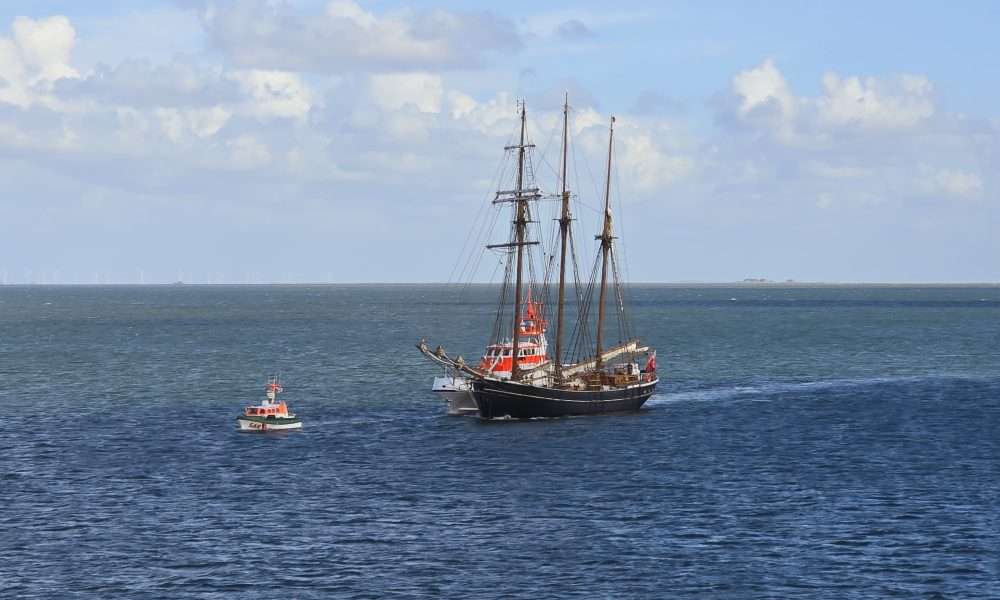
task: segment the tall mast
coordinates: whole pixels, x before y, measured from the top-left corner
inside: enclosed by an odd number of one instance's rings
[[[555,350],[555,381],[559,382],[562,377],[562,365],[561,360],[564,317],[566,257],[569,225],[571,220],[569,198],[569,192],[567,188],[568,121],[568,92],[565,97],[564,109],[563,145],[562,164],[562,190],[561,194],[562,206],[560,219],[561,251],[558,298],[557,328]]]
[[[518,148],[518,168],[515,192],[516,196],[515,239],[517,258],[516,278],[513,315],[512,358],[511,380],[518,380],[520,373],[518,357],[521,317],[523,255],[525,232],[527,221],[527,200],[522,189],[524,172],[525,142],[525,125],[526,121],[525,106],[522,100],[521,117],[520,142]]]
[[[602,365],[602,357],[603,330],[605,315],[605,304],[607,281],[607,269],[612,240],[612,221],[610,205],[610,190],[611,168],[613,141],[613,128],[615,119],[612,115],[609,131],[609,139],[606,186],[605,195],[604,225],[601,235],[595,238],[601,240],[602,264],[600,293],[596,341],[596,368],[600,369]]]

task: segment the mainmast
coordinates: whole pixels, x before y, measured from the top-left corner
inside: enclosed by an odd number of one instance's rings
[[[520,374],[519,361],[519,345],[521,318],[522,279],[523,263],[523,251],[525,243],[525,231],[527,223],[527,199],[524,194],[523,185],[524,171],[526,110],[522,100],[521,115],[520,142],[518,146],[518,166],[515,195],[516,201],[515,234],[516,254],[516,277],[513,316],[512,359],[511,380],[517,380]]]
[[[605,199],[604,224],[601,235],[594,238],[601,240],[602,264],[600,292],[599,296],[598,319],[596,337],[596,370],[600,369],[602,365],[602,356],[603,330],[605,315],[605,304],[607,281],[607,266],[612,243],[612,219],[610,205],[610,189],[613,136],[613,128],[615,119],[612,115],[609,130],[609,142]]]
[[[562,365],[561,360],[564,317],[566,260],[569,227],[571,220],[569,199],[570,195],[567,189],[568,120],[568,92],[565,97],[564,108],[563,144],[562,163],[562,187],[561,196],[562,200],[561,215],[559,220],[561,236],[561,251],[558,298],[557,327],[555,349],[555,382],[560,382],[562,375]]]

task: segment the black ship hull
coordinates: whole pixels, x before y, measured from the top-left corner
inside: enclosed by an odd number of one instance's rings
[[[654,392],[659,379],[625,388],[605,390],[576,390],[549,388],[514,382],[488,379],[478,379],[472,381],[474,398],[481,418],[486,419],[511,418],[515,419],[546,418],[609,413],[631,412],[639,410]]]

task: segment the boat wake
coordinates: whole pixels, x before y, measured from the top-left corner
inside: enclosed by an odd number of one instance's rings
[[[866,387],[890,384],[911,383],[942,378],[939,376],[907,376],[899,377],[844,378],[837,379],[791,382],[776,382],[730,386],[674,392],[662,392],[654,394],[645,405],[650,406],[691,402],[735,400],[761,400],[777,394]]]

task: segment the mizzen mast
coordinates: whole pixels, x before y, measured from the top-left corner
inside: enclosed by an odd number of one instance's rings
[[[598,312],[598,319],[596,337],[596,369],[600,369],[602,365],[602,351],[606,296],[608,260],[613,239],[612,232],[612,218],[610,204],[610,189],[613,136],[615,119],[612,115],[610,123],[605,197],[604,223],[601,235],[594,237],[601,241],[602,262]]]
[[[565,285],[566,261],[569,227],[571,220],[569,199],[570,195],[567,189],[568,120],[568,93],[564,102],[564,116],[562,166],[561,215],[559,220],[561,241],[561,250],[558,297],[557,325],[554,362],[555,378],[556,383],[560,382],[562,377],[562,345],[565,302]]]

